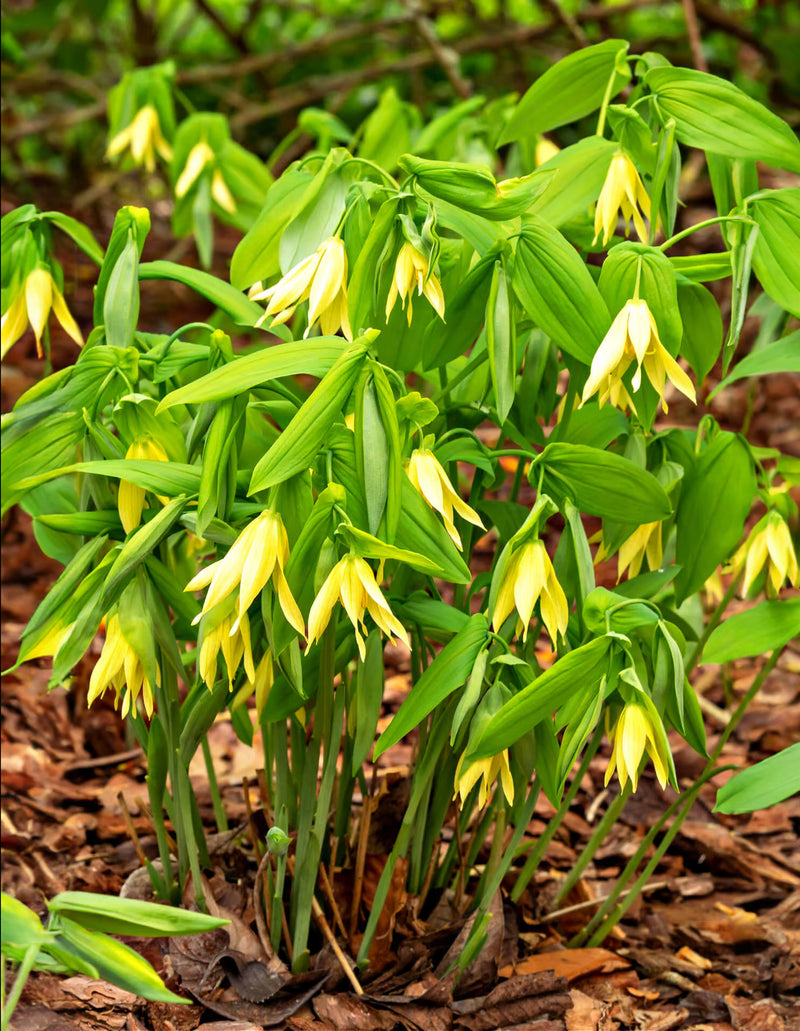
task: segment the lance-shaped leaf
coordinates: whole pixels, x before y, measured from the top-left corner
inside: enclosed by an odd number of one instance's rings
[[[465,757],[465,762],[475,761],[499,754],[542,721],[551,717],[552,713],[577,692],[588,692],[593,684],[599,686],[608,666],[608,654],[613,642],[610,637],[604,636],[595,639],[565,655],[508,701],[490,720],[478,742],[473,745]]]
[[[755,221],[760,229],[753,250],[752,265],[757,277],[769,295],[794,316],[800,319],[800,188],[766,191],[747,203],[747,212]]]
[[[708,73],[673,66],[652,68],[645,75],[645,84],[656,95],[658,110],[665,119],[674,118],[676,125],[676,136],[681,143],[732,158],[752,158],[791,171],[800,172],[800,144],[788,124],[757,101],[749,97],[734,85]]]
[[[756,488],[752,457],[748,445],[741,437],[729,432],[720,432],[684,476],[676,517],[677,534],[676,561],[681,568],[675,579],[675,589],[678,602],[700,589],[711,574],[729,555],[740,539]]]
[[[157,260],[138,265],[138,275],[140,280],[164,279],[180,282],[190,287],[227,314],[239,325],[252,327],[264,313],[262,308],[242,294],[234,287],[209,273],[165,260]]]
[[[608,309],[589,271],[577,252],[557,230],[543,221],[529,216],[524,219],[524,226],[517,245],[512,278],[514,290],[523,306],[537,325],[564,351],[589,364],[610,325]]]
[[[765,600],[747,611],[739,613],[727,619],[712,632],[703,650],[703,663],[723,663],[746,657],[757,656],[781,647],[800,634],[800,598],[789,598],[782,600]]]
[[[608,90],[609,100],[630,80],[630,72],[623,61],[629,45],[625,40],[611,39],[575,52],[559,61],[538,78],[521,99],[497,143],[504,144],[523,138],[528,138],[577,120],[599,108]]]
[[[718,792],[714,811],[729,814],[745,813],[767,808],[800,792],[800,743],[794,743],[776,754],[733,776]]]
[[[47,902],[49,912],[63,914],[78,921],[86,928],[111,934],[156,937],[201,933],[229,924],[228,920],[161,904],[130,898],[98,895],[93,893],[68,891],[60,893]]]
[[[478,654],[487,641],[488,629],[486,618],[481,614],[475,614],[430,664],[417,682],[391,722],[376,743],[374,754],[375,759],[417,726],[438,705],[454,691],[465,683],[471,672]]]
[[[311,466],[331,427],[340,416],[346,400],[353,388],[367,355],[367,346],[378,334],[376,330],[371,330],[347,349],[296,413],[287,427],[255,467],[248,492],[252,494],[281,482]]]
[[[535,483],[539,467],[544,469],[543,490],[557,499],[569,498],[581,512],[635,525],[662,520],[671,514],[672,508],[665,490],[652,474],[627,458],[583,445],[556,442],[548,445],[531,467],[530,478]]]

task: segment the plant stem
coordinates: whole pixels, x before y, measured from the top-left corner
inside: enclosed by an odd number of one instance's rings
[[[740,216],[726,215],[704,220],[685,229],[674,235],[659,245],[659,249],[663,252],[667,250],[675,244],[689,235],[701,229],[711,225],[733,221],[752,224],[751,219]]]
[[[0,1027],[3,1031],[7,1031],[12,1016],[40,950],[40,945],[35,943],[28,947],[18,968],[14,984],[5,1001],[0,1018]],[[3,958],[3,967],[6,962]]]
[[[552,902],[553,906],[557,906],[559,902],[565,898],[574,887],[590,862],[605,839],[610,829],[617,821],[631,793],[632,785],[630,779],[620,793],[610,804],[592,836],[557,892]]]
[[[742,575],[741,571],[731,582],[721,601],[712,614],[701,635],[687,658],[685,665],[687,675],[692,671],[701,655],[704,647],[713,631],[718,625],[737,589]]]
[[[558,811],[549,821],[545,830],[531,851],[516,881],[510,897],[513,903],[517,903],[534,874],[546,850],[569,810],[592,760],[598,749],[603,735],[604,729],[601,722],[595,730],[594,734],[585,752],[580,765]]]
[[[220,793],[207,736],[203,736],[201,743],[209,784],[210,794],[218,832],[222,833],[227,832],[229,828]]]
[[[596,136],[602,137],[604,134],[604,130],[608,107],[611,99],[613,87],[616,77],[616,67],[611,72],[605,91],[601,105],[596,133]]]

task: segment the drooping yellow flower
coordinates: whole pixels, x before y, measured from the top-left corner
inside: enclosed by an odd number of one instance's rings
[[[314,253],[298,263],[272,287],[254,294],[251,299],[257,301],[268,300],[267,310],[257,324],[272,316],[272,325],[279,325],[288,321],[300,303],[308,299],[308,326],[304,334],[305,339],[318,319],[323,335],[334,335],[340,329],[347,340],[353,340],[347,307],[346,285],[348,268],[346,251],[342,239],[331,237],[324,241]]]
[[[435,275],[429,272],[429,263],[427,258],[409,242],[404,242],[396,259],[392,283],[387,299],[385,314],[387,322],[399,295],[401,302],[401,307],[405,308],[407,301],[407,320],[410,327],[412,319],[412,304],[415,287],[419,296],[424,295],[439,316],[444,322],[444,298],[439,280]]]
[[[542,136],[538,140],[535,149],[534,161],[537,168],[544,164],[560,152],[560,148],[553,142],[547,138]]]
[[[642,214],[650,219],[650,200],[633,162],[624,152],[620,151],[613,157],[597,203],[594,226],[595,232],[593,243],[596,243],[602,231],[604,246],[608,244],[615,231],[620,212],[625,222],[626,236],[629,232],[629,223],[632,219],[641,242],[647,242],[647,233]]]
[[[407,475],[413,485],[430,507],[441,514],[448,534],[458,548],[462,550],[462,543],[453,521],[454,510],[470,523],[484,529],[483,523],[478,515],[460,496],[451,483],[444,469],[433,452],[423,447],[413,451],[406,468]]]
[[[597,392],[600,408],[608,401],[619,402],[621,396],[622,378],[633,361],[638,363],[631,383],[635,392],[640,388],[643,368],[651,384],[660,396],[664,413],[668,410],[663,397],[664,386],[667,380],[696,404],[695,390],[688,376],[660,341],[657,324],[646,302],[640,299],[632,299],[627,301],[616,317],[594,356],[589,377],[582,393],[581,405]]]
[[[493,630],[498,631],[509,615],[516,609],[518,616],[516,632],[526,638],[534,606],[538,600],[542,620],[555,647],[558,634],[565,635],[568,623],[569,611],[565,594],[557,579],[550,559],[543,542],[538,539],[524,543],[512,554],[496,599],[492,620]]]
[[[179,199],[187,194],[204,169],[206,165],[216,160],[215,153],[204,140],[196,144],[189,153],[186,164],[175,185],[175,196]],[[212,176],[211,194],[214,201],[222,208],[231,213],[236,211],[237,206],[219,169],[214,169]]]
[[[40,266],[30,272],[22,286],[3,315],[0,324],[0,354],[4,357],[10,348],[23,334],[30,323],[35,335],[38,356],[42,358],[41,340],[51,309],[69,336],[82,348],[84,342],[81,332],[68,309],[51,273],[47,268]]]
[[[619,549],[618,566],[618,583],[627,569],[628,580],[637,576],[641,568],[643,560],[646,554],[650,571],[654,571],[660,568],[663,556],[662,539],[662,523],[658,521],[640,525],[631,536],[626,539]]]
[[[217,661],[220,651],[225,659],[230,691],[233,685],[233,679],[243,659],[246,676],[251,683],[255,682],[256,674],[252,653],[249,619],[246,612],[234,621],[234,613],[232,608],[218,623],[202,635],[197,662],[199,674],[211,691],[217,679]]]
[[[499,777],[502,789],[509,805],[514,803],[514,785],[510,770],[508,749],[504,749],[501,753],[495,756],[473,762],[463,773],[462,770],[464,755],[460,759],[456,772],[454,798],[460,795],[460,806],[463,806],[476,783],[481,779],[478,801],[479,808],[483,808],[488,800],[492,787]]]
[[[129,125],[117,133],[109,143],[106,152],[106,158],[111,159],[129,148],[133,159],[137,165],[144,164],[148,172],[152,172],[155,167],[155,156],[156,152],[168,163],[172,158],[172,149],[162,134],[157,110],[151,105],[145,105],[136,115]]]
[[[361,632],[366,636],[365,613],[369,613],[382,632],[391,639],[396,638],[409,646],[406,630],[393,613],[378,585],[373,571],[364,559],[351,553],[342,558],[333,568],[326,579],[312,605],[309,616],[309,645],[319,640],[328,624],[335,604],[340,601],[353,625],[360,656],[364,660],[366,655],[364,638]]]
[[[120,480],[118,496],[118,509],[121,521],[126,534],[139,526],[144,505],[146,489],[124,479]],[[168,455],[162,445],[152,437],[146,436],[137,439],[127,448],[126,459],[145,459],[165,462],[169,461]],[[161,498],[165,502],[169,499]]]
[[[137,701],[141,693],[147,717],[152,716],[154,704],[153,699],[153,684],[147,679],[144,668],[137,654],[123,635],[118,615],[113,613],[107,619],[105,640],[101,654],[91,674],[87,702],[89,706],[111,686],[116,692],[115,706],[122,700],[121,716],[137,715]]]
[[[800,575],[797,557],[789,529],[781,514],[773,509],[754,526],[747,539],[731,559],[731,570],[736,576],[744,569],[744,576],[740,589],[741,596],[745,597],[762,570],[766,567],[766,593],[769,598],[776,598],[785,580],[795,587],[800,586]]]
[[[646,751],[651,757],[659,783],[663,789],[669,778],[669,757],[665,740],[656,727],[651,715],[644,706],[631,701],[624,706],[615,726],[609,735],[613,745],[612,755],[605,776],[605,784],[608,784],[616,769],[622,788],[631,780],[633,792],[637,789],[640,763]]]
[[[703,586],[703,590],[708,601],[714,606],[719,605],[723,598],[725,593],[720,574],[720,570],[716,569],[706,580]]]
[[[205,567],[185,587],[184,591],[196,591],[210,585],[202,610],[195,623],[239,587],[238,614],[241,619],[251,604],[271,578],[286,620],[302,635],[304,631],[303,618],[283,572],[289,553],[288,537],[280,515],[267,509],[243,529],[225,557]]]

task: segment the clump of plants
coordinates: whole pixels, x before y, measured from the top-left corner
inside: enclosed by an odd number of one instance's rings
[[[365,924],[355,904],[347,944],[365,967],[392,882],[421,897],[455,887],[460,910],[474,917],[461,968],[480,950],[499,887],[519,901],[606,735],[613,745],[606,780],[617,774],[622,788],[559,894],[571,890],[650,762],[661,785],[680,792],[575,941],[600,943],[636,896],[716,765],[724,742],[800,623],[800,602],[780,591],[800,582],[790,525],[798,514],[788,489],[800,481],[796,462],[693,414],[710,370],[721,361],[724,387],[738,378],[798,369],[800,298],[800,189],[761,189],[756,163],[800,173],[800,145],[785,122],[727,82],[609,40],[567,57],[547,71],[518,102],[470,100],[395,138],[403,103],[390,92],[353,138],[322,112],[309,112],[304,125],[321,143],[276,178],[234,141],[222,115],[192,114],[175,127],[168,74],[149,68],[126,76],[112,99],[109,159],[163,166],[173,187],[175,235],[194,233],[202,260],[210,262],[215,217],[243,230],[227,282],[197,269],[140,257],[150,224],[145,208],[121,208],[105,250],[75,221],[25,205],[3,219],[3,350],[30,324],[45,345],[49,310],[72,332],[49,234],[65,230],[99,265],[92,328],[74,364],[45,378],[22,397],[3,423],[3,507],[18,503],[33,515],[37,540],[65,569],[23,634],[18,663],[52,655],[52,687],[65,684],[102,625],[104,646],[91,677],[89,702],[110,691],[148,756],[147,785],[162,863],[148,867],[158,896],[176,902],[189,875],[202,908],[201,873],[209,858],[188,766],[203,747],[220,825],[225,824],[205,735],[223,710],[248,745],[259,737],[271,832],[262,887],[272,950],[296,971],[309,965],[313,909],[326,906],[319,879],[344,867],[363,873],[365,848],[354,826],[354,793],[369,797],[376,760],[407,735],[414,745],[408,800]],[[701,709],[690,679],[697,664],[770,653],[711,756],[707,752]],[[139,325],[139,282],[177,279],[213,302],[216,316],[163,335]],[[717,206],[715,218],[676,232],[683,157],[690,148],[704,150]],[[404,702],[378,738],[387,640],[409,649],[412,684]],[[708,762],[696,783],[678,785],[667,732],[676,731]],[[558,810],[543,836],[515,863],[540,791]],[[758,349],[734,362],[747,310],[763,317]],[[593,130],[561,149],[541,135],[596,115]],[[710,224],[719,230],[714,251],[688,254],[679,243]],[[595,561],[617,556],[615,589],[595,585]],[[774,767],[754,776],[773,801],[788,787]],[[474,549],[488,533],[495,546],[490,570],[475,573]],[[725,319],[707,282],[729,281],[731,304]],[[735,593],[759,600],[744,613],[723,619]],[[681,425],[656,420],[674,401]],[[755,504],[761,517],[748,536],[744,526]],[[601,521],[599,535],[587,537],[586,517]]]

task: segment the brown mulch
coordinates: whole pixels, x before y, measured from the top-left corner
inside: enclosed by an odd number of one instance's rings
[[[244,747],[224,718],[211,729],[209,741],[232,834],[217,834],[202,758],[191,767],[213,858],[205,887],[220,913],[233,919],[230,929],[183,940],[129,940],[192,1005],[147,1004],[121,989],[82,977],[31,976],[12,1026],[20,1031],[141,1031],[253,1031],[265,1027],[306,1031],[421,1029],[425,1031],[613,1031],[637,1027],[649,1031],[787,1031],[800,1028],[797,999],[800,988],[800,798],[790,799],[765,811],[733,818],[712,813],[716,790],[728,774],[706,786],[649,886],[602,948],[565,950],[565,944],[586,922],[646,833],[675,795],[659,791],[650,771],[571,896],[559,903],[556,917],[552,900],[616,793],[616,781],[603,788],[607,752],[596,757],[534,880],[516,907],[499,897],[489,929],[490,943],[457,985],[446,970],[463,941],[465,920],[446,897],[428,899],[421,910],[397,883],[390,897],[395,922],[375,971],[358,975],[364,994],[356,995],[319,928],[314,928],[312,971],[286,980],[269,971],[256,927],[253,885],[257,862],[249,829],[260,835],[265,828],[258,782],[259,745]],[[72,689],[47,692],[48,663],[32,662],[4,679],[2,698],[2,885],[41,914],[45,899],[67,889],[147,897],[138,849],[151,858],[156,854],[141,753],[109,704],[86,707],[87,678],[99,646],[76,669]],[[749,765],[800,739],[800,650],[790,645],[721,755],[724,762]],[[40,554],[27,515],[14,509],[3,522],[2,668],[13,665],[20,632],[61,568]],[[800,393],[796,376],[739,382],[708,408],[726,428],[739,429],[750,407],[749,440],[800,456]],[[410,750],[402,745],[384,757],[386,791],[374,815],[362,899],[369,900],[397,827],[396,799],[402,796]],[[694,680],[707,701],[709,747],[719,738],[722,717],[751,684],[762,660],[734,662],[730,668],[701,667]],[[160,330],[206,315],[202,301],[146,284]],[[29,345],[20,343],[12,365],[3,365],[3,410],[42,373]],[[383,721],[388,722],[409,689],[408,659],[390,648]],[[680,785],[692,783],[703,763],[677,737],[673,740]],[[335,929],[335,909],[349,907],[347,872],[338,870],[324,918]],[[89,280],[73,267],[79,321],[91,311]],[[536,841],[553,810],[542,798],[527,830],[526,841]],[[54,334],[55,366],[72,360],[69,344]],[[678,398],[669,415],[678,423],[686,412]],[[340,946],[349,954],[353,944],[339,933]],[[222,232],[223,251],[234,243]]]

